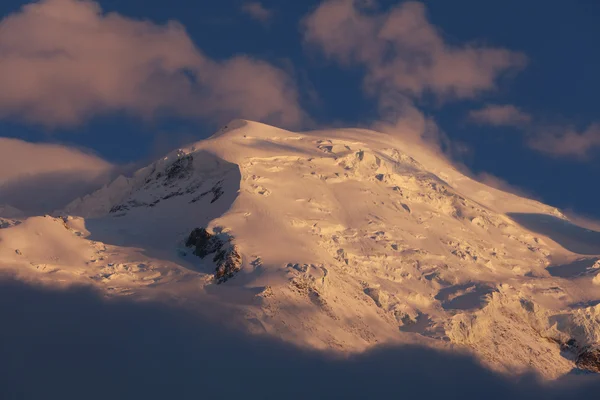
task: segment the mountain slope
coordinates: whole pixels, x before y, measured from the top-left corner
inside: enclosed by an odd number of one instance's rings
[[[568,251],[550,238],[525,229],[508,216],[531,215],[567,222],[557,209],[497,190],[466,177],[438,155],[422,147],[383,133],[354,129],[294,133],[261,124],[235,120],[208,139],[173,152],[128,178],[122,177],[97,192],[71,203],[57,218],[36,218],[0,231],[0,261],[26,277],[95,284],[110,293],[163,297],[211,311],[224,307],[238,311],[239,322],[252,332],[276,336],[303,346],[357,352],[385,342],[419,342],[436,347],[452,347],[471,350],[492,367],[512,374],[533,369],[551,379],[575,368],[578,354],[599,341],[600,295],[596,243],[591,243],[585,257]],[[37,232],[54,242],[38,247]],[[226,283],[217,270],[228,264]]]

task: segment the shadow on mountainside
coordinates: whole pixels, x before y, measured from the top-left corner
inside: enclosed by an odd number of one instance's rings
[[[537,233],[548,237],[562,246],[566,249],[572,252],[585,255],[600,255],[600,232],[595,231],[578,226],[566,220],[553,216],[544,214],[524,213],[508,213],[507,215],[517,223],[527,229]]]
[[[598,269],[594,267],[596,263],[600,258],[588,258],[574,261],[568,264],[556,265],[551,266],[547,267],[547,271],[549,272],[551,276],[565,278],[576,278],[586,276],[592,276],[598,273]]]
[[[335,359],[324,354],[302,350],[280,342],[233,332],[195,315],[157,303],[126,300],[106,300],[88,288],[54,290],[33,286],[5,277],[0,282],[0,361],[0,398],[5,399],[184,399],[283,399],[332,398],[355,399],[381,398],[458,399],[547,399],[596,398],[600,383],[594,376],[575,376],[550,385],[539,384],[531,375],[511,381],[486,370],[469,357],[410,346],[381,348],[349,359]]]

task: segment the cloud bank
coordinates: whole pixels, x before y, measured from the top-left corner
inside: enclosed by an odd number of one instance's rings
[[[13,180],[24,179],[28,176],[51,172],[71,172],[76,171],[83,174],[91,176],[101,175],[113,168],[111,164],[96,156],[77,149],[55,144],[43,144],[31,143],[17,139],[5,138],[0,137],[0,185]]]
[[[107,182],[113,175],[117,167],[94,155],[86,153],[80,150],[60,145],[50,144],[31,143],[16,139],[0,138],[0,205],[8,204],[28,214],[41,214],[50,212],[64,205],[77,197],[87,193]]]
[[[298,93],[293,79],[283,70],[263,61],[240,55],[224,61],[210,59],[195,46],[182,25],[173,21],[160,25],[147,21],[134,20],[115,13],[104,13],[98,3],[90,0],[41,0],[23,7],[20,11],[6,17],[0,22],[0,117],[12,117],[49,127],[73,126],[99,115],[115,112],[124,112],[144,118],[152,118],[166,113],[184,116],[215,119],[220,122],[234,117],[253,119],[291,127],[301,124],[305,116],[298,102]]]

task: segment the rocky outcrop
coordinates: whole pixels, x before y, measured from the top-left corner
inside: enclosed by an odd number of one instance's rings
[[[3,229],[12,227],[20,224],[21,222],[17,220],[15,220],[0,218],[0,229]]]
[[[242,262],[242,258],[238,250],[237,246],[232,243],[232,238],[225,234],[212,234],[203,228],[196,228],[190,234],[186,242],[186,247],[194,248],[193,254],[203,259],[210,255],[214,255],[212,260],[216,265],[214,277],[218,283],[222,283],[233,277],[241,268]]]
[[[596,344],[588,345],[583,345],[579,343],[574,339],[572,338],[565,342],[558,339],[550,339],[559,345],[562,353],[567,355],[567,358],[574,360],[577,368],[583,371],[587,371],[595,373],[600,373],[600,345]]]
[[[190,203],[194,203],[198,201],[208,194],[212,194],[214,196],[213,197],[210,202],[211,204],[218,200],[224,193],[222,186],[223,181],[221,180],[216,183],[211,189],[202,193],[198,196],[194,197],[190,202]]]
[[[165,179],[164,186],[168,185],[174,181],[181,179],[187,178],[193,174],[193,154],[187,154],[176,159],[171,165],[166,168],[165,173],[166,178]],[[160,174],[156,177],[159,178]]]
[[[576,364],[579,369],[585,370],[597,373],[600,373],[600,345],[591,345],[583,348],[580,352],[577,359]]]

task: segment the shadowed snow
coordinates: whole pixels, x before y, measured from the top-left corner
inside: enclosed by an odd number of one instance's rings
[[[578,254],[591,255],[595,255],[600,254],[600,232],[578,226],[569,221],[551,215],[543,214],[519,213],[508,213],[509,217],[521,225],[530,230],[549,237],[568,250]]]
[[[593,398],[600,389],[600,381],[591,377],[571,377],[550,385],[540,384],[531,376],[513,380],[499,376],[480,366],[470,357],[411,346],[381,348],[359,356],[342,359],[296,348],[277,341],[242,335],[196,315],[153,302],[107,301],[85,287],[60,291],[31,286],[6,277],[0,281],[0,341],[6,345],[0,346],[0,397],[4,399],[144,399],[187,398],[235,399],[276,399],[337,398],[352,399],[385,398],[454,399],[550,399]]]

